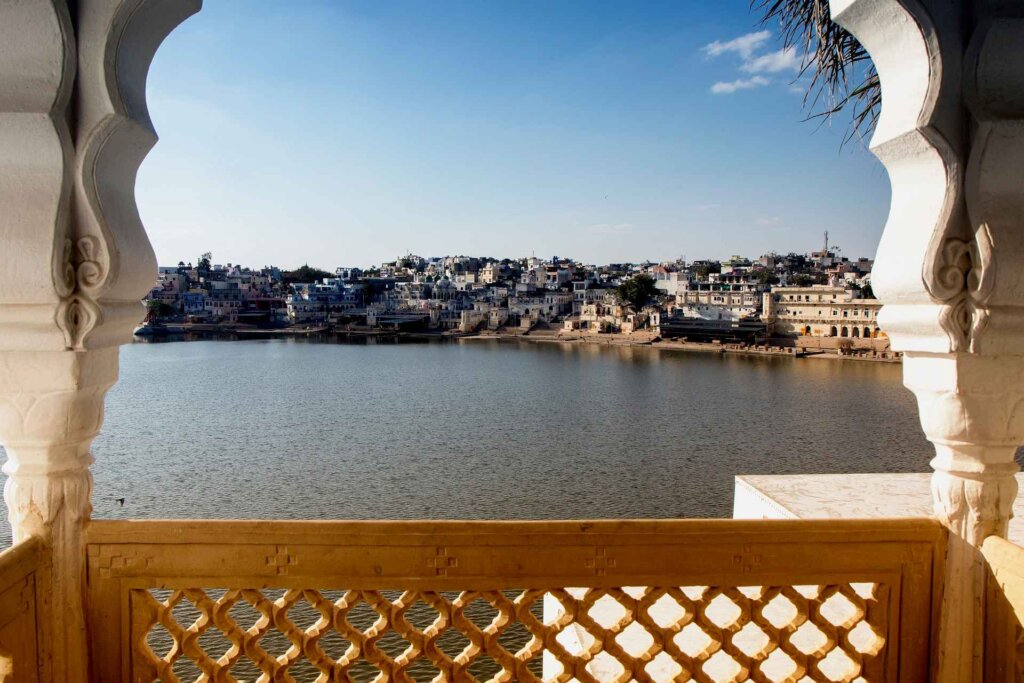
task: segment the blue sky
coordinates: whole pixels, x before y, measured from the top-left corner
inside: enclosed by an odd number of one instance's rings
[[[846,127],[804,122],[800,95],[793,93],[795,55],[780,52],[776,36],[758,25],[745,0],[456,0],[205,0],[204,8],[171,35],[157,54],[148,81],[149,107],[161,140],[140,169],[137,191],[140,210],[161,264],[189,261],[208,249],[218,262],[292,267],[306,263],[326,268],[380,262],[410,251],[422,255],[571,256],[590,262],[690,259],[817,249],[826,229],[847,256],[874,255],[890,198],[884,170],[861,144],[839,148]]]

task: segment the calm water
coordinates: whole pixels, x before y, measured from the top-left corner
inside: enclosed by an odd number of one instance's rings
[[[926,471],[930,449],[920,430],[911,393],[901,386],[899,365],[717,356],[645,349],[480,342],[457,344],[322,344],[276,341],[137,344],[122,349],[121,380],[108,396],[105,429],[94,445],[95,517],[324,518],[557,518],[729,516],[734,474],[899,471]]]

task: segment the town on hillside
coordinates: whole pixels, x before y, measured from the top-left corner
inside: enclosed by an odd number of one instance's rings
[[[805,254],[766,254],[754,260],[736,255],[729,259],[588,265],[567,257],[504,259],[466,256],[422,257],[410,254],[372,268],[338,267],[333,274],[307,265],[289,272],[273,266],[254,269],[235,264],[217,265],[207,253],[195,262],[160,268],[158,281],[146,299],[149,314],[136,335],[227,334],[236,337],[327,334],[384,336],[511,337],[568,341],[614,340],[623,343],[664,343],[789,354],[827,354],[883,360],[896,359],[876,321],[881,305],[871,293],[871,258],[848,259],[827,248]]]

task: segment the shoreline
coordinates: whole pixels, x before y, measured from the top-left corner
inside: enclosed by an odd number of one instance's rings
[[[902,358],[852,354],[841,354],[823,349],[805,349],[768,345],[747,346],[666,340],[662,339],[632,339],[628,336],[610,334],[565,336],[556,334],[539,336],[524,334],[483,333],[457,337],[456,342],[481,341],[545,343],[575,345],[591,345],[615,347],[637,347],[668,351],[726,355],[735,355],[865,362],[893,364],[902,364]]]
[[[265,329],[225,327],[214,325],[195,325],[181,331],[152,335],[136,335],[135,342],[150,343],[203,340],[239,341],[261,339],[296,339],[313,340],[328,338],[332,341],[353,340],[404,341],[474,342],[487,341],[503,343],[520,342],[539,344],[589,345],[615,347],[636,347],[667,351],[727,355],[734,355],[902,364],[901,358],[864,354],[841,354],[831,350],[769,345],[746,346],[737,344],[718,344],[668,340],[646,334],[630,335],[609,334],[591,335],[566,335],[552,331],[463,333],[453,332],[404,332],[374,329],[338,329],[323,325],[300,328]]]

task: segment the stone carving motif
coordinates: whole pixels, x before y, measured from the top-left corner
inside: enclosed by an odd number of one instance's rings
[[[944,304],[939,319],[940,324],[950,338],[950,351],[957,352],[980,353],[980,339],[988,321],[987,299],[991,290],[993,270],[991,262],[992,252],[988,230],[980,230],[972,240],[948,238],[943,245],[934,278],[929,287],[929,291]]]
[[[273,567],[278,575],[287,575],[290,567],[296,565],[298,562],[296,555],[290,552],[286,546],[277,546],[273,555],[268,555],[265,559],[268,566]]]
[[[596,547],[594,551],[594,556],[590,558],[585,558],[584,565],[587,569],[593,570],[595,576],[604,576],[608,574],[609,570],[614,570],[617,565],[617,559],[608,555],[606,547]]]
[[[427,560],[426,565],[428,573],[432,573],[437,576],[447,576],[449,569],[458,566],[458,557],[450,556],[447,547],[437,547],[435,551],[435,555]]]
[[[992,481],[971,478],[937,470],[932,479],[932,489],[936,515],[955,533],[973,546],[979,546],[988,536],[995,535],[1005,537],[1018,487],[1015,477],[1001,477]]]
[[[80,238],[77,242],[78,263],[75,269],[77,286],[83,291],[92,291],[101,285],[106,275],[106,269],[101,261],[102,255],[102,248],[98,239],[90,236]]]
[[[84,236],[73,242],[69,239],[65,241],[65,262],[61,269],[64,275],[64,282],[70,285],[58,308],[57,321],[65,336],[67,348],[71,350],[82,350],[88,333],[101,321],[102,311],[93,295],[103,286],[107,270],[103,260],[101,243],[96,237]]]
[[[57,311],[57,323],[65,335],[67,350],[83,350],[86,336],[98,323],[100,316],[100,311],[97,305],[91,298],[74,294],[61,301]]]
[[[79,470],[58,475],[18,476],[9,478],[4,486],[4,498],[13,517],[10,522],[17,531],[16,541],[33,536],[47,536],[49,529],[61,514],[65,524],[78,525],[88,518],[92,509],[90,500],[93,482],[91,473],[87,465],[83,465]]]
[[[956,238],[947,238],[939,251],[938,263],[931,281],[926,283],[930,292],[943,304],[938,322],[949,337],[951,351],[960,351],[969,350],[974,308],[968,295],[967,282],[973,266],[972,246],[969,241]]]

